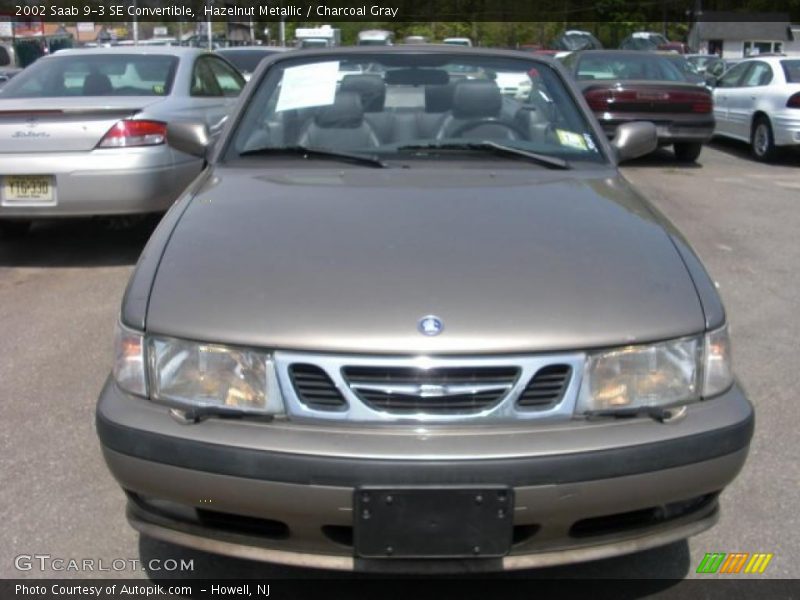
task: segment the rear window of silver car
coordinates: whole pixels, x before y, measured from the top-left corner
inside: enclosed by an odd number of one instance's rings
[[[1,97],[8,98],[129,96],[163,96],[169,94],[178,62],[178,57],[166,55],[128,55],[124,54],[104,55],[81,55],[55,56],[38,61],[26,69],[5,86]]]
[[[800,83],[800,60],[782,60],[781,65],[784,71],[787,83]]]
[[[686,77],[677,66],[665,57],[649,53],[612,54],[596,54],[591,52],[582,55],[578,64],[577,75],[578,80],[642,80],[665,81],[686,81]]]
[[[372,155],[388,156],[402,153],[407,147],[434,144],[492,141],[534,152],[578,160],[605,161],[592,126],[559,75],[550,65],[540,61],[493,56],[437,53],[425,54],[329,54],[323,56],[294,58],[273,64],[261,79],[233,133],[225,158],[229,159],[261,149],[306,146],[342,151],[368,152]]]

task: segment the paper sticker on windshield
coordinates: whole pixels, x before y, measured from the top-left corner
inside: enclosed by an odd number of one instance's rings
[[[333,105],[335,98],[339,65],[338,61],[327,62],[304,65],[285,69],[281,85],[280,93],[275,110],[276,112],[309,107]]]
[[[584,151],[588,150],[585,140],[582,135],[574,132],[558,129],[556,129],[556,133],[562,146],[578,149]]]

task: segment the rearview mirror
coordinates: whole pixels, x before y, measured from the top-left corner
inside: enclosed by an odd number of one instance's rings
[[[204,158],[208,149],[211,144],[211,138],[207,127],[205,123],[193,121],[178,121],[167,124],[167,143],[175,149],[181,152],[202,158]]]
[[[406,68],[402,69],[395,69],[387,72],[384,78],[387,85],[412,85],[416,86],[429,85],[446,85],[449,81],[449,76],[447,72],[443,70],[433,69]]]
[[[611,142],[612,146],[616,151],[619,162],[630,160],[653,152],[658,147],[657,128],[652,122],[638,121],[623,124],[618,127],[615,136]]]

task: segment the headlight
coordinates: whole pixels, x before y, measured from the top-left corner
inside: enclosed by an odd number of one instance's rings
[[[154,338],[149,343],[152,398],[157,401],[188,406],[215,406],[247,411],[274,414],[283,410],[275,381],[273,364],[269,354],[253,350],[171,339]]]
[[[659,407],[679,405],[699,399],[699,369],[702,347],[701,338],[686,338],[650,345],[632,346],[590,354],[587,358],[583,382],[578,403],[578,412],[585,412],[633,409],[644,407]]]
[[[147,396],[145,363],[144,354],[144,337],[139,333],[127,329],[118,323],[115,338],[115,359],[113,369],[113,375],[118,385],[127,392],[141,396]]]
[[[704,346],[703,377],[703,397],[708,398],[726,391],[733,383],[731,348],[727,326],[706,334]]]

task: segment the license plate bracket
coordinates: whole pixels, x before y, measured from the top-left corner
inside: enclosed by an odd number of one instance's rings
[[[487,487],[405,488],[359,488],[354,495],[354,547],[356,555],[363,558],[492,558],[506,555],[511,547],[513,528],[513,490],[507,487],[491,486]]]
[[[56,204],[55,187],[55,178],[51,175],[6,175],[1,178],[0,200],[4,206],[52,205]]]

